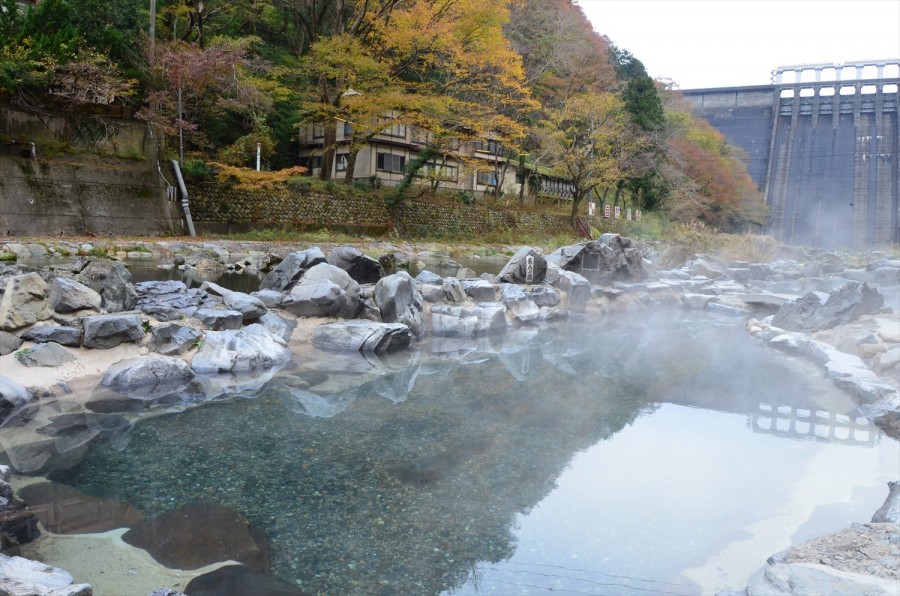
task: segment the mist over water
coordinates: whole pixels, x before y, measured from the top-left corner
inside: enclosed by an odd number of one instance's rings
[[[125,439],[98,445],[73,469],[53,473],[52,479],[97,495],[115,496],[153,515],[193,503],[218,503],[242,513],[269,537],[273,573],[314,593],[491,593],[692,594],[739,585],[774,552],[813,536],[868,520],[885,496],[885,483],[900,465],[896,445],[856,417],[853,404],[814,369],[756,344],[735,320],[662,311],[654,315],[574,320],[553,329],[522,328],[476,341],[432,339],[410,352],[386,358],[305,350],[260,389],[182,412],[140,420]]]

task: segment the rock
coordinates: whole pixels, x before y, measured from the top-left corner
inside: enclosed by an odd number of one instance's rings
[[[23,406],[27,404],[32,400],[32,396],[28,390],[4,376],[0,375],[0,424],[2,424],[10,415]]]
[[[547,269],[547,260],[535,249],[524,245],[511,258],[496,277],[499,282],[519,284],[543,284]]]
[[[476,302],[491,302],[496,301],[496,289],[490,282],[480,279],[475,280],[465,280],[461,282],[466,295]]]
[[[705,308],[712,298],[712,295],[689,293],[685,292],[682,296],[684,306],[691,309],[697,309],[701,310]]]
[[[632,241],[617,234],[603,234],[599,240],[559,248],[546,257],[548,264],[548,275],[552,276],[549,271],[549,265],[577,273],[597,284],[606,284],[616,281],[642,281],[647,275],[643,268],[643,258],[640,252],[632,246]],[[555,280],[547,278],[546,282],[556,285]]]
[[[54,343],[42,343],[26,351],[17,353],[16,358],[19,362],[28,367],[58,367],[65,363],[76,360],[76,357],[67,350],[58,344]]]
[[[293,320],[289,321],[278,315],[270,312],[262,316],[257,322],[271,333],[279,336],[287,342],[289,342],[294,330],[297,326],[297,321]]]
[[[239,312],[242,316],[243,323],[247,324],[257,320],[267,312],[267,307],[260,299],[241,292],[228,292],[223,297],[223,302],[227,308]]]
[[[335,247],[327,257],[327,262],[347,272],[353,280],[360,284],[376,283],[384,274],[384,269],[378,261],[367,256],[358,249],[351,247]]]
[[[14,331],[51,317],[50,305],[47,295],[48,286],[38,273],[31,273],[17,275],[7,280],[0,304],[0,330]]]
[[[141,318],[138,314],[108,314],[106,315],[94,315],[83,318],[84,329],[83,346],[89,348],[109,349],[126,342],[138,342],[143,338],[144,334]]]
[[[415,281],[420,284],[426,284],[441,285],[443,282],[443,278],[440,276],[432,272],[427,270],[423,270],[415,277]]]
[[[460,280],[447,278],[442,283],[443,299],[449,302],[460,303],[466,301],[466,294],[462,283]]]
[[[711,279],[717,279],[725,275],[723,268],[716,267],[703,258],[697,257],[689,262],[688,268],[691,274],[695,276],[702,276]],[[748,270],[748,278],[750,274]]]
[[[111,313],[133,310],[137,303],[137,294],[134,287],[130,282],[132,277],[130,272],[121,262],[113,264],[103,282],[99,292],[101,296],[101,306]]]
[[[186,594],[177,590],[168,588],[159,588],[151,592],[146,596],[187,596]]]
[[[122,535],[122,540],[128,544],[145,550],[158,562],[172,569],[194,569],[217,562],[232,560],[237,561],[257,570],[268,570],[268,546],[263,534],[241,515],[225,507],[215,504],[197,504],[173,510],[141,523]]]
[[[190,596],[244,596],[252,594],[254,596],[303,596],[304,592],[292,585],[272,576],[264,574],[244,566],[234,565],[229,565],[199,576],[191,580],[185,588],[186,594]]]
[[[559,305],[561,301],[561,297],[559,293],[556,289],[549,286],[540,286],[531,289],[529,293],[532,301],[539,307],[554,307]]]
[[[855,573],[844,572],[824,565],[807,563],[787,564],[776,563],[765,567],[751,577],[746,590],[747,596],[785,596],[803,594],[823,596],[845,596],[850,594],[872,596],[895,596],[897,592],[897,581]]]
[[[58,313],[69,313],[87,309],[99,311],[101,307],[101,295],[89,287],[74,280],[58,277],[51,282],[49,296],[52,309]]]
[[[201,350],[192,358],[192,369],[198,373],[220,373],[224,372],[241,373],[271,368],[280,364],[285,364],[291,360],[291,353],[282,337],[271,333],[257,322],[239,330],[217,331],[207,331]]]
[[[211,308],[220,302],[219,297],[211,296],[206,292],[196,288],[188,288],[183,282],[175,280],[168,281],[154,281],[142,282],[134,285],[137,297],[136,307],[145,313],[152,316],[160,321],[172,321],[187,316],[192,316],[200,308]]]
[[[8,594],[14,596],[92,596],[92,587],[88,584],[73,584],[73,577],[66,571],[35,561],[16,556],[12,557],[0,554],[0,594]]]
[[[329,323],[321,325],[314,330],[311,337],[312,344],[321,349],[369,351],[378,353],[395,351],[407,348],[412,338],[411,332],[407,326],[400,323],[385,323],[357,320]]]
[[[344,411],[357,397],[357,390],[352,390],[322,395],[296,387],[278,387],[276,391],[286,409],[291,412],[315,418],[331,418]]]
[[[299,251],[288,254],[276,267],[269,272],[260,285],[260,290],[271,290],[282,292],[290,290],[307,271],[318,264],[327,262],[323,252],[317,247],[303,251]]]
[[[23,342],[20,338],[6,331],[0,331],[0,357],[11,353],[19,349]]]
[[[258,299],[268,308],[276,308],[280,305],[284,297],[282,293],[272,290],[260,290],[255,292],[251,292],[250,296]]]
[[[39,482],[22,487],[18,495],[23,499],[48,531],[57,534],[76,534],[105,532],[117,528],[132,527],[144,521],[145,516],[141,511],[128,504],[112,499],[87,495],[72,487],[51,482]]]
[[[373,297],[380,312],[382,321],[389,323],[400,323],[406,325],[415,338],[422,337],[426,331],[424,314],[423,310],[424,300],[414,281],[407,272],[402,271],[383,278],[374,286]]]
[[[14,496],[12,487],[9,483],[10,471],[9,466],[3,466],[3,476],[0,480],[0,550],[4,550],[34,541],[40,534],[37,525],[38,520],[34,513],[23,500]]]
[[[215,331],[240,329],[243,322],[243,317],[241,313],[235,310],[228,310],[208,308],[203,308],[196,311],[194,315],[206,328]]]
[[[31,327],[21,334],[22,339],[38,343],[54,342],[59,345],[73,347],[80,347],[83,334],[82,330],[78,328],[55,325],[42,325]]]
[[[571,271],[565,270],[560,270],[558,278],[554,286],[566,292],[567,295],[566,306],[569,310],[580,312],[585,310],[591,297],[591,283],[584,277]]]
[[[354,318],[359,310],[360,292],[359,285],[343,270],[326,263],[319,263],[306,271],[282,302],[283,309],[297,316],[330,316],[346,318]]]
[[[440,303],[444,301],[444,291],[442,286],[430,284],[417,284],[422,294],[425,302],[432,303]]]
[[[151,329],[151,338],[148,344],[148,349],[166,356],[173,356],[182,354],[196,346],[203,335],[199,330],[175,323],[165,323]]]
[[[467,338],[501,332],[507,330],[507,323],[505,315],[506,308],[500,303],[482,303],[471,308],[437,305],[432,308],[432,334],[441,337],[450,337]]]
[[[540,309],[536,303],[531,299],[529,294],[519,285],[505,283],[501,285],[502,295],[502,301],[508,312],[518,321],[522,323],[527,323],[535,321],[540,318]]]
[[[195,377],[189,365],[181,359],[168,356],[154,355],[145,357],[122,360],[110,366],[103,375],[100,384],[117,392],[132,398],[153,399],[183,390]]]
[[[871,523],[892,523],[896,524],[900,523],[900,481],[893,481],[888,482],[889,494],[884,503],[876,512],[871,519]]]
[[[772,322],[773,326],[792,331],[816,331],[826,329],[855,320],[862,315],[875,313],[884,306],[884,298],[877,290],[870,287],[864,282],[851,282],[830,294],[824,302],[818,293],[810,293],[800,299],[781,306]]]

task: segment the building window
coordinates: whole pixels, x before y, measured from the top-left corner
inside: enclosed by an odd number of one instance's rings
[[[395,173],[401,173],[404,171],[406,158],[402,155],[397,155],[386,153],[377,153],[376,158],[376,170]]]
[[[348,138],[352,137],[353,133],[353,129],[352,125],[348,122],[344,121],[346,122],[343,122],[343,136],[344,138]]]
[[[407,129],[406,125],[400,124],[393,124],[394,120],[392,117],[378,117],[378,123],[387,125],[387,127],[382,130],[380,134],[392,137],[405,138],[406,136]]]
[[[336,171],[341,172],[345,172],[348,167],[348,155],[337,155],[336,158]]]
[[[435,180],[439,180],[445,182],[456,182],[458,179],[457,166],[442,164],[432,161],[423,165],[417,174],[420,177],[427,177]]]
[[[502,151],[502,146],[498,141],[492,140],[479,140],[474,143],[474,151],[477,153],[482,153],[494,155],[500,155]]]
[[[325,134],[324,125],[322,124],[314,124],[312,128],[312,133],[313,139],[319,139],[324,138]]]
[[[477,184],[487,186],[497,187],[497,178],[495,172],[489,171],[487,172],[483,171],[479,171],[476,178]]]

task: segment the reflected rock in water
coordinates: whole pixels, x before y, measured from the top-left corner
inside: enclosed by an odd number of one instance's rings
[[[370,391],[395,403],[406,401],[415,384],[421,370],[421,366],[410,366],[410,367],[367,384],[360,389],[364,393]]]
[[[357,397],[357,391],[349,391],[341,393],[322,395],[303,389],[294,387],[282,386],[270,390],[279,396],[286,409],[294,413],[307,415],[316,418],[330,418],[344,411]]]
[[[27,389],[5,377],[0,374],[0,424],[3,423],[17,411],[27,404],[32,400],[32,396]]]
[[[212,400],[230,396],[237,396],[245,398],[254,398],[276,374],[281,368],[280,366],[244,374],[235,374],[201,375],[196,378],[201,385],[207,400]]]

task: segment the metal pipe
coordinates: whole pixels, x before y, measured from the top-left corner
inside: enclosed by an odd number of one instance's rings
[[[191,237],[196,237],[196,236],[190,212],[189,206],[188,193],[180,169],[178,160],[172,160],[172,163],[175,174],[181,193],[182,198],[181,202],[188,230]]]

